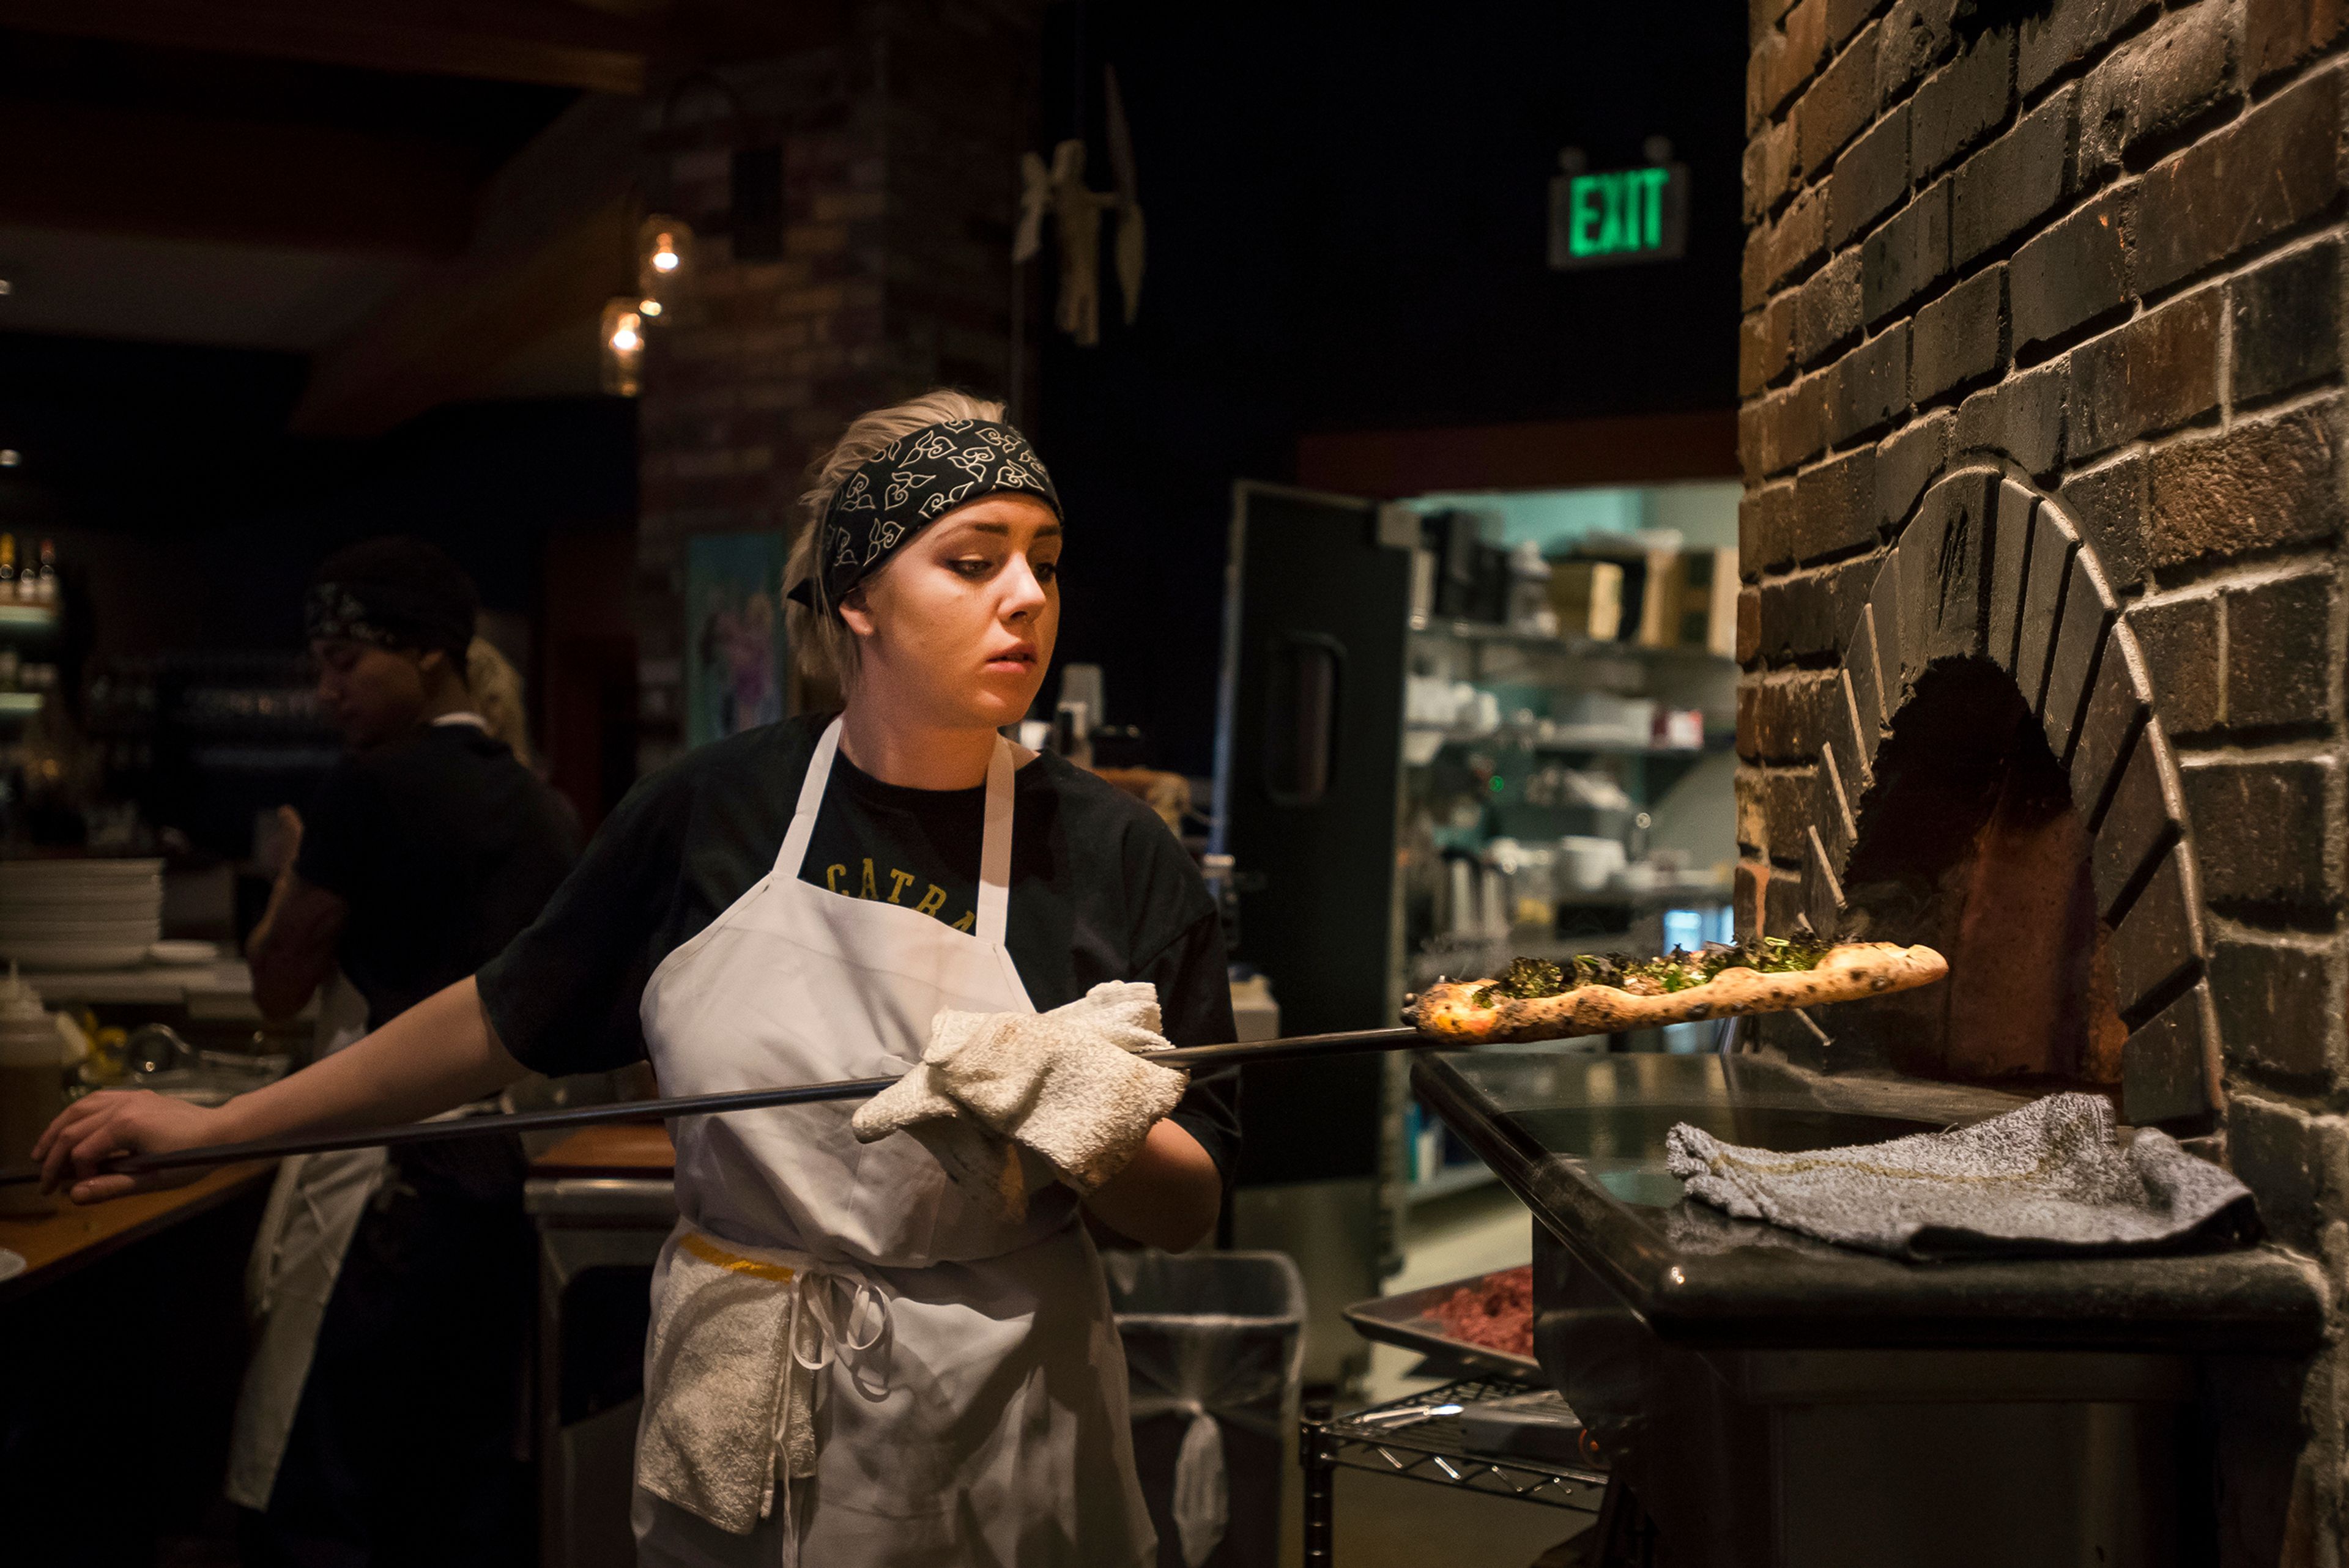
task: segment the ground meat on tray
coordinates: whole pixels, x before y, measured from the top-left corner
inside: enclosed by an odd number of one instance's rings
[[[1431,1314],[1448,1337],[1527,1358],[1534,1355],[1532,1322],[1532,1268],[1527,1265],[1495,1273],[1458,1289]]]

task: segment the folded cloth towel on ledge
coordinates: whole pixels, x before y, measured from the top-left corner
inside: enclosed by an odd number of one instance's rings
[[[1758,1219],[1826,1241],[1912,1261],[1982,1256],[2109,1253],[2155,1250],[2190,1241],[2240,1243],[2256,1237],[2258,1225],[2251,1191],[2230,1173],[2192,1155],[2158,1130],[2140,1130],[2125,1149],[2116,1141],[2113,1109],[2096,1095],[2060,1093],[1969,1128],[1909,1136],[1873,1145],[1787,1154],[1730,1145],[1687,1122],[1667,1135],[1667,1163],[1690,1195],[1746,1219]]]

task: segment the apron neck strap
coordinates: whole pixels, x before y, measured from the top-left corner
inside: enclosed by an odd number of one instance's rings
[[[1008,906],[1015,793],[1013,756],[1009,743],[999,737],[988,769],[979,882],[973,936],[1001,946],[1008,925]],[[823,732],[810,760],[793,817],[775,865],[777,875],[796,879],[803,863],[838,750],[843,720],[836,717]]]
[[[1015,799],[1012,754],[1009,743],[999,736],[988,764],[979,879],[974,934],[997,945],[1003,944],[1008,925],[1008,903]]]

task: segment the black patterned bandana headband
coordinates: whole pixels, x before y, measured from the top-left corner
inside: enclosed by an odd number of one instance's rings
[[[990,494],[1005,492],[1032,494],[1061,516],[1061,505],[1048,472],[1019,432],[1005,423],[965,419],[935,423],[899,438],[850,474],[822,518],[815,560],[825,606],[833,607],[923,528],[948,511]],[[812,609],[818,607],[813,581],[803,580],[791,586],[788,597]]]
[[[311,586],[305,604],[305,634],[310,642],[345,640],[389,648],[439,648],[461,654],[472,634],[468,609],[440,596],[393,584],[326,582]]]

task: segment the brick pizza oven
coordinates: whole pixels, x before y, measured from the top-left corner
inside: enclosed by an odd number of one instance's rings
[[[1740,380],[1743,507],[1739,732],[1740,921],[1775,933],[1809,923],[1936,943],[1953,957],[1951,986],[1868,1018],[1780,1023],[1764,1043],[1804,1060],[1856,1060],[1930,1078],[2104,1089],[2132,1121],[2201,1137],[2256,1190],[2271,1231],[2338,1276],[2349,1255],[2349,1122],[2344,1042],[2343,150],[2349,10],[2340,0],[1752,0]],[[2288,1375],[2220,1388],[2230,1562],[2337,1562],[2345,1529],[2343,1369],[2334,1352]]]

